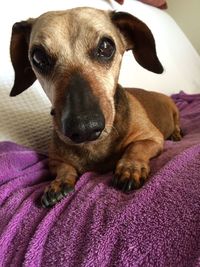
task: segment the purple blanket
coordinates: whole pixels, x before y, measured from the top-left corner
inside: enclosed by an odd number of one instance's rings
[[[74,267],[83,266],[100,267],[141,266],[166,267],[170,266],[179,267],[200,266],[200,95],[188,95],[181,93],[173,96],[181,112],[181,121],[184,138],[179,142],[166,141],[164,152],[158,157],[151,161],[152,171],[150,179],[140,190],[125,194],[110,187],[109,182],[112,177],[111,173],[103,176],[92,173],[87,173],[82,176],[76,185],[74,193],[72,192],[52,209],[42,209],[38,202],[46,184],[49,183],[50,176],[47,165],[47,158],[31,150],[9,142],[0,143],[0,267],[16,267],[20,266],[33,267],[41,266],[46,267]]]

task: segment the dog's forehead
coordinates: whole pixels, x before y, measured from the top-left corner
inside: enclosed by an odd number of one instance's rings
[[[31,40],[37,42],[43,42],[48,45],[48,43],[56,40],[60,41],[64,40],[69,41],[73,44],[73,42],[79,39],[84,40],[86,36],[86,38],[92,40],[95,36],[103,34],[110,35],[115,35],[115,28],[110,19],[109,12],[101,10],[90,8],[77,8],[64,11],[56,11],[48,12],[44,14],[37,18],[33,28],[31,36]]]

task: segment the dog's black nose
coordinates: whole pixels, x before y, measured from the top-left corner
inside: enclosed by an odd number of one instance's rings
[[[96,140],[101,134],[101,133],[105,127],[105,119],[102,113],[96,114],[88,113],[90,114],[84,114],[76,116],[70,116],[62,120],[62,124],[63,130],[64,135],[71,139],[74,143],[79,143]]]

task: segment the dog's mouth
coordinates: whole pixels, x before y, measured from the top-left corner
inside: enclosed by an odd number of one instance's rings
[[[94,142],[97,142],[103,139],[108,133],[108,131],[105,126],[105,119],[102,113],[98,114],[92,114],[92,112],[78,115],[79,116],[71,116],[65,117],[65,116],[58,118],[58,117],[54,109],[52,109],[50,113],[53,117],[54,128],[61,139],[65,142],[73,144],[82,144]]]
[[[85,140],[81,139],[78,137],[74,137],[76,138],[75,142],[72,138],[70,138],[63,133],[59,128],[54,126],[54,128],[57,134],[62,141],[67,144],[74,145],[84,145],[95,144],[99,143],[105,139],[109,135],[110,131],[110,129],[108,130],[105,128],[101,133],[97,133],[95,137]]]
[[[83,145],[91,145],[89,144],[93,145],[99,143],[105,139],[108,135],[108,132],[105,130],[102,131],[100,135],[96,138],[94,138],[90,140],[83,141],[79,139],[78,141],[74,141],[68,137],[63,134],[62,132],[57,129],[55,129],[59,137],[63,142],[67,144],[80,146]]]

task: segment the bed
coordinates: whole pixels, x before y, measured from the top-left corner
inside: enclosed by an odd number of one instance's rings
[[[55,266],[163,266],[200,266],[200,79],[200,57],[192,46],[190,42],[171,17],[164,11],[135,0],[126,0],[122,6],[113,1],[57,0],[44,0],[38,4],[35,0],[17,1],[7,0],[0,8],[1,37],[0,62],[0,221],[0,266],[20,266],[33,267],[40,266],[44,267]],[[161,75],[156,75],[145,70],[136,63],[131,53],[125,54],[120,75],[120,83],[125,86],[143,88],[165,93],[173,98],[181,113],[181,125],[184,136],[181,142],[166,141],[163,153],[157,158],[151,161],[152,172],[149,180],[140,190],[127,194],[122,193],[109,186],[113,174],[100,175],[96,173],[87,173],[80,177],[73,192],[51,209],[45,209],[41,208],[39,201],[45,186],[49,183],[51,176],[48,169],[47,147],[51,134],[50,103],[37,82],[27,91],[16,97],[10,99],[9,94],[13,81],[13,71],[9,56],[9,44],[12,25],[17,21],[37,16],[45,11],[70,8],[76,6],[91,6],[99,8],[126,11],[131,13],[147,23],[154,35],[160,60],[166,71]]]

